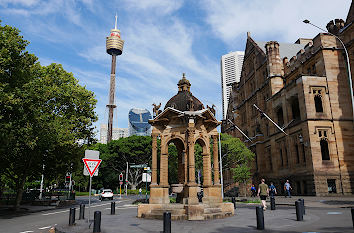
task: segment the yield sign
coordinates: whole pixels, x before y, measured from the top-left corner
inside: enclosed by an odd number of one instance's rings
[[[99,166],[102,160],[100,159],[92,159],[84,158],[82,159],[91,177],[93,176],[96,170]]]

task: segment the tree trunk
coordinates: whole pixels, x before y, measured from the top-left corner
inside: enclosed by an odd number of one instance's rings
[[[131,184],[131,190],[136,190],[137,184],[135,184],[131,183],[130,186]]]
[[[21,203],[23,194],[25,181],[26,180],[26,176],[24,173],[23,175],[19,181],[17,186],[17,190],[15,203],[14,208],[15,211],[18,211],[19,208]]]

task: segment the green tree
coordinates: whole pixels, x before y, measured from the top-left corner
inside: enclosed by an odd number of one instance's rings
[[[100,187],[111,188],[118,187],[118,177],[121,172],[125,174],[127,163],[127,161],[129,165],[136,164],[144,164],[151,165],[152,147],[151,143],[152,143],[151,137],[147,136],[132,136],[125,138],[121,138],[118,140],[113,140],[106,145],[102,144],[97,144],[90,147],[90,149],[96,150],[100,150],[100,158],[102,159],[102,163],[100,166],[100,170],[99,174],[98,179],[93,180],[93,183],[96,188],[102,188]],[[129,168],[129,184],[133,190],[141,183],[141,177],[143,172],[143,168]]]
[[[244,143],[238,138],[235,138],[229,135],[225,134],[221,134],[221,141],[222,155],[223,169],[228,169],[231,171],[233,178],[235,182],[246,183],[250,179],[251,175],[251,163],[254,159],[254,153],[248,149]]]
[[[78,84],[78,82],[71,73],[66,72],[61,65],[53,64],[43,68],[33,54],[29,54],[26,50],[28,42],[24,40],[17,29],[9,26],[0,25],[0,153],[2,157],[0,168],[1,175],[5,176],[9,184],[13,184],[17,194],[15,208],[19,208],[25,182],[38,178],[43,171],[47,178],[53,178],[70,170],[72,163],[74,170],[78,165],[83,150],[79,143],[79,139],[90,139],[93,135],[92,123],[97,120],[94,110],[96,102],[94,94]]]

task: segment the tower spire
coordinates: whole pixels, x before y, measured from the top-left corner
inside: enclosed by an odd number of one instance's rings
[[[115,29],[117,29],[117,14],[116,12],[115,19]]]

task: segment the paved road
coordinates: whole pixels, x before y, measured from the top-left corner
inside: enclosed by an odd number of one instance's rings
[[[303,222],[296,221],[295,208],[291,206],[278,206],[276,211],[267,210],[265,213],[265,232],[338,232],[353,232],[353,228],[351,219],[350,208],[324,208],[312,207],[306,209],[306,214]],[[22,216],[0,217],[0,232],[12,233],[32,233],[47,232],[50,227],[56,226],[60,229],[72,233],[91,233],[92,230],[86,220],[76,220],[76,225],[69,228],[68,224],[69,208],[64,209],[60,209],[28,214]],[[146,232],[161,232],[163,228],[163,222],[160,220],[149,220],[137,218],[137,207],[131,204],[133,196],[129,199],[115,199],[116,203],[116,215],[110,215],[110,201],[100,202],[95,196],[92,202],[91,220],[93,217],[93,212],[99,209],[102,213],[102,232],[106,233],[125,232],[137,232],[141,233]],[[232,232],[261,232],[256,229],[256,222],[255,207],[247,205],[238,205],[235,216],[229,218],[206,221],[172,221],[172,232],[214,233],[221,232],[225,233]],[[87,202],[87,198],[79,198],[79,202]],[[88,211],[86,207],[85,217],[87,218]],[[78,207],[76,213],[78,216]]]
[[[350,209],[336,208],[308,208],[303,222],[296,221],[295,209],[292,207],[280,207],[273,211],[267,210],[264,217],[266,230],[260,231],[256,229],[256,215],[254,206],[244,206],[237,209],[235,216],[223,219],[219,219],[206,221],[172,221],[172,232],[177,233],[234,233],[239,232],[243,233],[262,232],[272,232],[276,233],[285,232],[289,233],[298,232],[336,232],[340,233],[345,232],[353,232]],[[105,233],[114,233],[118,232],[127,233],[158,233],[163,231],[163,224],[162,220],[154,220],[140,219],[136,217],[137,211],[134,207],[128,209],[124,209],[117,211],[116,215],[111,215],[107,212],[102,214],[101,230]],[[91,233],[92,231],[84,221],[77,221],[77,225],[72,227],[66,225],[59,228],[61,230],[72,233]]]
[[[54,226],[61,225],[63,226],[68,224],[69,214],[69,207],[63,208],[33,213],[29,213],[21,215],[1,216],[0,221],[0,233],[31,233],[48,232],[49,229]],[[91,219],[93,219],[93,213],[97,210],[102,211],[102,213],[110,213],[110,201],[99,201],[97,197],[92,197],[91,208]],[[78,197],[77,199],[79,203],[87,204],[86,205],[85,217],[88,218],[88,197]],[[117,208],[121,207],[125,204],[130,204],[132,200],[115,198]],[[76,211],[77,219],[79,212],[79,206],[74,206],[78,209]]]

